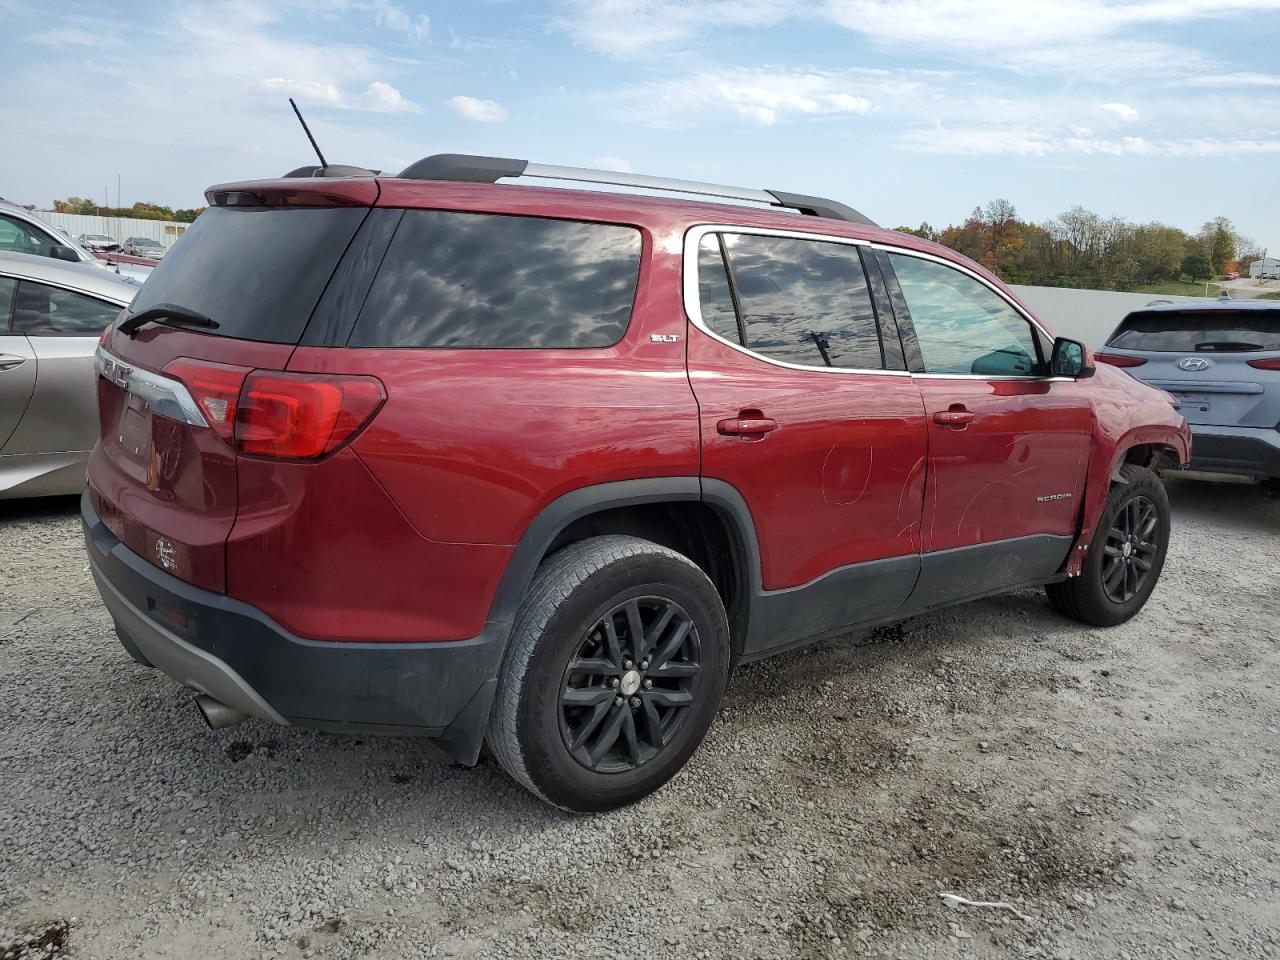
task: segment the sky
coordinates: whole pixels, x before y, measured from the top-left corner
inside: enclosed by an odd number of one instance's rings
[[[1280,252],[1280,0],[678,0],[564,0],[535,4],[481,0],[453,3],[400,0],[136,0],[130,4],[0,0],[0,197],[43,206],[71,194],[116,200],[118,174],[122,199],[193,208],[212,183],[277,176],[314,158],[285,98],[295,96],[329,161],[395,171],[432,152],[478,153],[831,196],[890,226],[959,223],[976,205],[1006,197],[1024,218],[1043,221],[1075,205],[1141,222],[1158,221],[1193,231],[1220,214],[1261,245]]]

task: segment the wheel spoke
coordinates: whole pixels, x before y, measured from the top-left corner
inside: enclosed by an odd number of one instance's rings
[[[1125,565],[1125,590],[1124,599],[1127,600],[1132,597],[1136,591],[1137,581],[1137,572],[1134,566],[1130,563]]]
[[[1122,556],[1122,549],[1108,544],[1104,544],[1104,555],[1108,557],[1118,557]]]
[[[628,757],[632,765],[639,765],[641,758],[640,744],[637,733],[635,713],[631,709],[624,708],[620,710],[624,718],[622,726],[622,736]]]
[[[1105,571],[1103,581],[1105,589],[1109,592],[1114,591],[1120,584],[1123,578],[1126,565],[1122,560],[1116,560],[1109,569]]]
[[[700,672],[701,668],[700,664],[685,661],[673,662],[669,661],[656,669],[651,667],[648,672],[649,676],[658,679],[668,679],[687,678],[697,676]]]
[[[590,675],[611,676],[617,672],[615,666],[606,659],[598,658],[575,658],[570,662],[568,670],[570,676],[586,674]]]
[[[651,663],[651,668],[659,668],[668,663],[671,658],[677,654],[684,643],[692,627],[692,621],[684,620],[672,631],[671,635],[661,649],[656,652],[652,658]]]
[[[1135,554],[1133,558],[1135,566],[1143,573],[1152,569],[1152,563],[1139,555]]]
[[[615,690],[607,687],[592,687],[570,688],[564,692],[562,699],[565,706],[584,707],[591,707],[605,701],[613,699],[617,695]]]
[[[645,633],[638,599],[633,599],[627,603],[625,610],[632,655],[637,664],[642,660],[646,651]]]
[[[680,708],[689,706],[693,702],[693,697],[689,692],[681,690],[666,690],[658,688],[653,688],[643,693],[642,698],[650,700],[657,706],[668,707],[676,707]]]
[[[571,750],[578,750],[599,727],[604,718],[613,707],[611,699],[598,704],[592,712],[582,724],[569,744]]]
[[[625,705],[621,707],[611,707],[612,712],[602,727],[599,735],[592,745],[588,747],[588,756],[592,765],[597,766],[617,741],[625,721],[629,715],[629,711]]]
[[[642,698],[642,705],[638,714],[640,728],[647,743],[654,748],[660,748],[665,745],[665,740],[661,718],[658,713],[656,704],[649,695]]]
[[[654,648],[670,624],[676,613],[676,608],[674,604],[668,604],[661,614],[646,632],[645,639],[646,653]]]
[[[603,620],[605,646],[607,657],[616,670],[621,671],[622,654],[619,640],[613,618],[612,613]]]

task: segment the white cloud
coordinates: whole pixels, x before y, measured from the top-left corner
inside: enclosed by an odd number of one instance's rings
[[[628,173],[632,173],[632,166],[627,160],[613,157],[607,157],[598,161],[598,166],[602,169],[615,172]]]
[[[506,109],[500,104],[493,100],[476,98],[462,95],[458,95],[449,98],[443,102],[455,112],[466,119],[478,122],[496,122],[505,120],[508,116]]]
[[[1190,78],[1187,83],[1194,86],[1225,87],[1280,87],[1280,75],[1255,73],[1256,72],[1237,72],[1233,73],[1204,75]]]
[[[768,126],[798,118],[866,114],[874,105],[870,97],[850,92],[866,83],[886,81],[886,76],[880,71],[847,71],[839,73],[771,68],[745,68],[729,67],[640,85],[607,99],[615,101],[610,108],[620,110],[637,121],[655,127],[673,127],[692,124],[727,110],[758,125]]]
[[[417,104],[407,99],[392,85],[383,81],[374,81],[357,93],[345,90],[335,84],[321,81],[273,77],[262,80],[261,87],[265,92],[293,97],[301,102],[349,110],[357,110],[379,113],[416,112],[420,109]]]
[[[1136,122],[1139,118],[1139,114],[1137,110],[1128,104],[1117,102],[1109,102],[1101,105],[1099,109],[1115,118],[1127,122]]]
[[[411,13],[402,7],[388,0],[371,0],[358,5],[372,14],[375,23],[383,28],[406,34],[409,38],[419,41],[426,38],[430,29],[430,20],[427,15]]]
[[[784,18],[798,5],[791,0],[697,0],[693,2],[673,2],[669,0],[566,0],[561,5],[565,12],[557,24],[580,45],[599,53],[620,58],[628,58],[671,51],[706,30],[735,26],[767,26]]]
[[[1229,139],[1197,138],[1146,139],[1141,137],[1110,139],[1074,135],[1062,136],[1052,131],[973,127],[952,129],[939,126],[932,130],[918,130],[905,135],[904,145],[911,149],[938,154],[1044,156],[1054,154],[1159,157],[1215,157],[1280,154],[1280,139],[1233,138]]]
[[[27,38],[30,42],[45,46],[60,47],[79,47],[103,50],[121,46],[123,42],[99,29],[92,30],[77,26],[61,26],[33,33]]]

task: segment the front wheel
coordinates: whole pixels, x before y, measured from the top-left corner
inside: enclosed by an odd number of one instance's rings
[[[542,563],[517,614],[486,737],[491,753],[511,776],[544,801],[573,812],[599,812],[630,804],[659,788],[679,770],[704,739],[727,683],[730,647],[726,614],[715,587],[699,567],[679,553],[640,538],[613,535],[591,538],[563,548]]]
[[[1079,576],[1045,586],[1048,596],[1054,607],[1066,615],[1094,626],[1113,626],[1131,619],[1145,605],[1158,580],[1166,558],[1170,531],[1170,508],[1164,485],[1152,471],[1129,463],[1121,468],[1121,481],[1113,486]]]

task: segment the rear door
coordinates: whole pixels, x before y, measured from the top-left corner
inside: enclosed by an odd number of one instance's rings
[[[26,336],[10,332],[10,319],[17,280],[10,277],[0,277],[0,452],[20,421],[28,405],[36,379],[36,360]]]
[[[1180,410],[1192,425],[1275,428],[1280,421],[1280,391],[1267,383],[1272,379],[1265,362],[1280,360],[1280,306],[1272,307],[1259,303],[1232,307],[1214,305],[1203,310],[1157,309],[1136,312],[1125,318],[1107,343],[1106,353],[1129,357],[1127,372],[1172,394],[1179,400]]]
[[[142,326],[131,336],[114,330],[99,352],[100,439],[90,459],[89,480],[95,506],[105,523],[128,547],[182,579],[211,590],[225,590],[225,544],[237,516],[237,461],[231,441],[236,399],[245,376],[253,369],[282,370],[295,348],[328,281],[367,214],[367,206],[314,206],[325,199],[291,191],[289,208],[260,202],[261,198],[238,192],[233,199],[253,205],[213,206],[201,215],[149,278],[132,305],[131,316],[169,304],[208,318],[209,325],[186,325],[169,318]],[[376,186],[365,185],[371,202]]]
[[[917,596],[922,606],[943,603],[1050,576],[1061,566],[1076,530],[1093,420],[1088,390],[1077,381],[1047,376],[1048,338],[1015,306],[977,276],[937,258],[905,251],[890,251],[886,257],[901,295],[902,316],[897,317],[919,348],[922,368],[915,376],[929,420],[928,474],[923,521],[924,562]]]
[[[752,609],[779,611],[762,626],[754,612],[748,653],[836,627],[891,615],[907,598],[919,572],[919,532],[926,434],[921,396],[905,367],[896,334],[882,338],[860,251],[856,243],[742,229],[701,227],[686,238],[686,305],[690,315],[688,369],[701,412],[702,477],[726,482],[744,498],[758,534],[762,587],[770,601]]]
[[[35,455],[88,452],[99,433],[93,359],[94,350],[103,330],[115,319],[123,305],[73,290],[25,279],[19,282],[15,293],[11,331],[25,336],[35,359],[36,380],[25,414],[1,451],[4,455]]]

